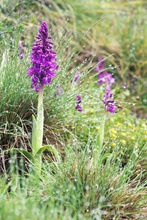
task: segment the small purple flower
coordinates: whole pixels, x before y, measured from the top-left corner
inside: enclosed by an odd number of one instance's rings
[[[116,113],[116,106],[111,104],[108,105],[107,103],[106,110],[109,111],[111,113]]]
[[[103,72],[104,68],[104,62],[102,58],[99,58],[98,60],[98,64],[96,68],[95,67],[95,72],[100,72],[98,73]]]
[[[81,97],[82,96],[78,95],[76,97],[76,103],[79,103],[77,104],[81,103]]]
[[[22,41],[19,41],[18,44],[19,51],[19,55],[20,59],[23,59],[24,57],[24,51],[22,43]]]
[[[115,78],[111,75],[113,74],[107,73],[109,72],[104,71],[104,62],[101,57],[100,59],[99,57],[98,62],[98,64],[96,68],[95,67],[95,72],[98,72],[98,83],[99,85],[103,84],[107,84],[111,87],[115,82]]]
[[[115,102],[112,98],[113,95],[112,95],[109,84],[106,88],[105,93],[103,99],[103,103],[104,101],[106,111],[109,111],[111,113],[115,113],[116,111],[117,105],[116,107]]]
[[[83,110],[80,104],[82,99],[80,95],[77,95],[76,98],[76,108],[79,112],[83,112],[81,111]]]
[[[110,87],[115,83],[115,79],[112,75],[107,72],[102,72],[98,74],[98,80],[99,78],[98,83],[100,85],[104,83],[104,84],[108,84]]]
[[[48,30],[47,23],[44,21],[43,21],[39,30],[39,32],[37,36],[36,37],[36,41],[33,46],[31,56],[31,62],[32,66],[28,69],[28,76],[32,77],[32,81],[31,88],[33,88],[37,91],[35,92],[39,92],[39,88],[44,86],[46,84],[50,85],[52,81],[52,79],[56,77],[56,71],[58,68],[58,66],[56,60],[56,52],[52,50],[53,44],[50,39],[52,38],[49,36],[48,35]]]
[[[79,80],[80,76],[80,72],[79,71],[77,72],[76,73],[73,81],[75,82]]]
[[[79,112],[83,112],[81,111],[83,110],[80,104],[78,104],[77,103],[76,108]]]

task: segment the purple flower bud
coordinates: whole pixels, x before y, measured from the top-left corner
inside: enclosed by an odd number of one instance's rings
[[[80,104],[78,104],[77,103],[76,108],[79,112],[82,112],[82,108]]]
[[[110,88],[110,86],[107,86],[105,90],[104,99],[104,101],[106,101],[110,99],[110,97],[111,99],[113,95],[112,94]]]
[[[104,84],[106,84],[110,86],[111,87],[115,82],[115,78],[111,75],[113,74],[107,73],[109,72],[104,71],[104,62],[101,57],[100,59],[99,57],[98,62],[98,64],[96,68],[95,67],[95,72],[98,72],[98,83],[99,85]]]
[[[76,103],[79,103],[77,104],[81,103],[81,97],[82,96],[78,95],[76,97]]]
[[[77,95],[76,98],[76,108],[79,112],[83,112],[81,111],[83,110],[80,104],[81,103],[81,99],[82,99],[80,95]]]
[[[38,92],[40,87],[44,86],[46,84],[50,85],[52,81],[52,79],[56,77],[56,71],[58,68],[58,66],[56,62],[56,52],[52,50],[53,44],[54,43],[50,41],[51,37],[49,36],[48,35],[48,30],[47,23],[44,21],[43,21],[39,30],[39,32],[37,36],[36,37],[36,41],[33,46],[31,56],[31,62],[32,66],[28,69],[28,76],[31,76],[32,78],[32,83],[31,88],[33,88]]]
[[[109,111],[111,113],[115,113],[116,111],[116,109],[117,105],[116,107],[115,102],[112,98],[113,95],[112,95],[109,84],[106,88],[105,93],[103,99],[103,103],[104,101],[106,111]]]
[[[74,78],[74,82],[78,81],[80,77],[80,72],[78,72],[80,71],[76,72],[76,74]]]
[[[116,113],[116,106],[114,105],[108,105],[105,107],[107,108],[105,109],[111,113]]]

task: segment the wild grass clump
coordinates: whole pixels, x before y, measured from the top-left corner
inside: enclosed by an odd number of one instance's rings
[[[110,156],[104,154],[105,145],[101,150],[96,161],[94,159],[93,154],[97,149],[96,139],[92,137],[95,141],[91,146],[89,142],[81,151],[76,150],[74,144],[68,143],[66,149],[66,157],[63,163],[58,163],[54,162],[49,164],[48,162],[44,163],[43,168],[43,172],[40,180],[35,177],[31,176],[27,179],[19,176],[12,176],[8,185],[3,181],[3,186],[1,189],[1,195],[3,195],[3,203],[1,203],[1,216],[7,216],[7,219],[11,214],[11,219],[22,219],[26,217],[33,219],[34,212],[36,212],[36,219],[39,219],[38,215],[40,212],[40,219],[46,219],[48,217],[66,219],[78,219],[81,217],[84,219],[113,219],[111,218],[121,219],[125,218],[132,219],[137,214],[142,213],[142,209],[146,202],[146,196],[145,183],[144,179],[146,175],[146,171],[140,171],[140,167],[138,166],[143,155],[143,150],[138,156],[134,149],[129,160],[125,167],[121,167],[121,156],[115,157],[115,153],[119,151],[119,149],[113,150]],[[6,200],[9,205],[9,209],[5,210],[4,205]],[[9,186],[10,193],[6,193]],[[25,215],[23,212],[25,209]]]

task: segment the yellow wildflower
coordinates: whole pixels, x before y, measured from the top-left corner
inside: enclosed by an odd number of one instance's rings
[[[121,134],[124,138],[126,135],[126,133],[122,132]]]
[[[124,145],[126,144],[126,141],[125,140],[121,140],[121,144]]]
[[[94,109],[90,109],[89,113],[92,114],[95,112]]]
[[[112,118],[111,117],[110,122],[114,122],[114,119]]]
[[[145,123],[141,125],[143,127],[141,128],[146,128],[147,126]]]
[[[117,146],[115,145],[117,144],[113,142],[111,145],[113,147]]]
[[[133,141],[135,140],[135,137],[133,135],[130,139]]]
[[[121,123],[117,123],[116,126],[116,127],[120,127],[121,125]]]

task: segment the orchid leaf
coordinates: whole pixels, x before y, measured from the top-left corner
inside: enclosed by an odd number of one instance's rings
[[[44,145],[46,146],[42,146],[37,152],[35,156],[37,155],[41,155],[45,150],[48,150],[53,153],[58,161],[60,161],[60,158],[59,153],[54,146],[50,145]]]
[[[34,158],[32,154],[27,151],[23,149],[13,148],[3,151],[6,153],[12,152],[16,152],[21,153],[24,157],[33,162],[34,160]]]

